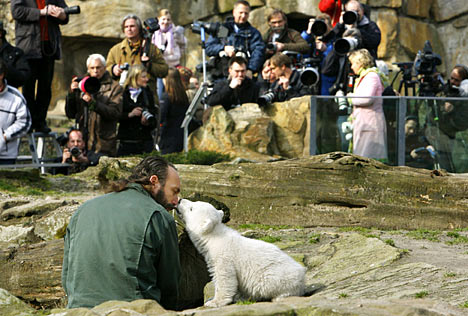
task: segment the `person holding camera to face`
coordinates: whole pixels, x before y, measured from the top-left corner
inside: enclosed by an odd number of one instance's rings
[[[159,104],[157,92],[157,87],[156,78],[162,78],[166,76],[168,71],[168,66],[161,51],[151,41],[151,36],[147,34],[139,17],[130,14],[124,17],[121,27],[125,37],[121,42],[113,46],[108,53],[107,58],[107,69],[114,79],[119,81],[123,86],[125,82],[125,77],[128,73],[127,67],[121,67],[127,64],[130,66],[141,64],[145,66],[148,74],[148,86],[152,93],[156,104]],[[157,25],[151,25],[151,28],[159,28],[156,21],[152,20]]]
[[[80,80],[75,77],[71,80],[70,90],[67,96],[66,101],[65,109],[67,117],[75,120],[83,134],[86,147],[89,151],[109,156],[116,156],[117,138],[116,131],[117,123],[121,116],[122,110],[122,96],[123,90],[119,83],[113,80],[106,68],[106,62],[103,56],[99,54],[91,54],[86,61],[88,72],[85,77]]]
[[[341,38],[346,29],[351,28],[357,28],[360,32],[362,39],[361,48],[366,48],[374,59],[377,59],[377,49],[381,40],[381,31],[375,22],[370,20],[369,14],[365,13],[364,7],[358,0],[349,0],[344,5],[344,11],[342,11],[339,23],[336,24],[333,30],[337,38]]]
[[[46,118],[48,109],[52,94],[51,88],[54,71],[55,60],[61,59],[61,36],[60,25],[66,25],[69,20],[68,15],[65,10],[67,6],[64,0],[11,0],[11,13],[15,21],[16,47],[22,49],[28,62],[30,70],[30,75],[23,87],[22,91],[26,100],[32,119],[32,128],[37,132],[49,133],[51,130],[46,123]]]
[[[264,37],[264,40],[266,44],[266,60],[275,54],[275,53],[285,51],[293,51],[303,55],[309,53],[309,44],[301,36],[299,32],[293,29],[289,28],[286,15],[281,9],[274,9],[272,13],[268,17],[268,23],[270,27]]]
[[[159,124],[159,115],[158,110],[155,105],[153,95],[148,86],[149,76],[145,66],[138,64],[130,67],[128,75],[125,83],[122,102],[122,113],[120,117],[117,137],[119,140],[118,156],[125,156],[152,152],[155,147],[152,132]]]
[[[249,23],[248,20],[251,8],[249,3],[244,0],[238,0],[234,3],[233,14],[233,20],[230,19],[223,24],[228,30],[228,34],[227,38],[219,38],[214,36],[210,36],[206,43],[206,52],[208,56],[213,56],[218,57],[223,56],[230,58],[236,55],[246,58],[248,60],[246,76],[252,78],[253,74],[260,71],[264,60],[265,46],[260,32]]]

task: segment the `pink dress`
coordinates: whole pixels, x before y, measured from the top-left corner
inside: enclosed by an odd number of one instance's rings
[[[353,111],[351,115],[353,120],[353,153],[365,157],[377,159],[388,159],[386,140],[386,123],[382,105],[383,99],[359,98],[353,98],[352,101],[353,106]],[[363,76],[358,78],[355,85],[354,93],[347,95],[352,96],[361,96],[365,97],[372,96],[381,96],[384,88],[379,76],[376,72],[371,71]]]

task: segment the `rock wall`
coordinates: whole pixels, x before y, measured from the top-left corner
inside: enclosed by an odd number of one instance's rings
[[[53,103],[64,98],[72,75],[85,71],[84,65],[87,55],[98,52],[106,56],[108,49],[123,37],[120,27],[122,17],[129,13],[135,13],[143,19],[157,15],[158,9],[167,8],[172,12],[174,21],[186,28],[185,34],[189,43],[183,63],[193,69],[201,60],[200,35],[190,32],[190,24],[195,20],[223,21],[230,13],[235,0],[212,0],[200,1],[178,0],[143,0],[135,2],[108,0],[103,1],[91,0],[72,0],[67,2],[68,6],[77,5],[81,6],[81,15],[70,16],[70,23],[62,28],[64,39],[64,59],[57,64],[53,90]],[[400,61],[412,61],[417,51],[423,48],[425,40],[430,40],[435,52],[441,55],[443,63],[438,69],[446,74],[455,63],[468,64],[468,55],[463,53],[468,49],[468,43],[464,35],[468,28],[468,1],[462,0],[361,0],[372,7],[371,18],[380,26],[382,33],[382,40],[378,52],[379,57],[389,63]],[[250,0],[253,9],[249,21],[263,33],[268,28],[266,17],[271,8],[281,8],[287,13],[290,23],[301,30],[306,27],[308,18],[319,14],[318,6],[319,0]],[[14,22],[11,16],[9,0],[0,0],[0,17],[4,22],[8,31],[7,38],[14,43]]]

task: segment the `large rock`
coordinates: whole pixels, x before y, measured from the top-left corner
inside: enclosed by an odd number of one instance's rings
[[[468,13],[468,1],[452,0],[434,0],[434,6],[433,10],[435,17],[436,22],[448,21],[454,17],[463,15]]]
[[[33,308],[10,293],[4,289],[0,288],[0,314],[3,316],[28,316],[33,314],[34,310]]]
[[[425,18],[429,18],[429,13],[432,6],[434,2],[433,0],[407,0],[403,5],[403,9],[406,14],[412,16]]]

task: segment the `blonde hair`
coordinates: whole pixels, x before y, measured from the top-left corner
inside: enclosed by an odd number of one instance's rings
[[[137,81],[140,75],[145,72],[147,73],[147,71],[146,67],[141,64],[138,64],[131,66],[128,72],[128,75],[124,84],[125,89],[126,88],[130,87],[134,88],[138,88],[138,86]]]
[[[353,51],[349,54],[348,58],[350,61],[354,61],[360,65],[363,69],[371,68],[371,67],[375,66],[374,60],[367,49],[361,49]]]
[[[171,16],[171,14],[169,10],[167,9],[162,9],[159,11],[158,18],[161,18],[163,16]]]

